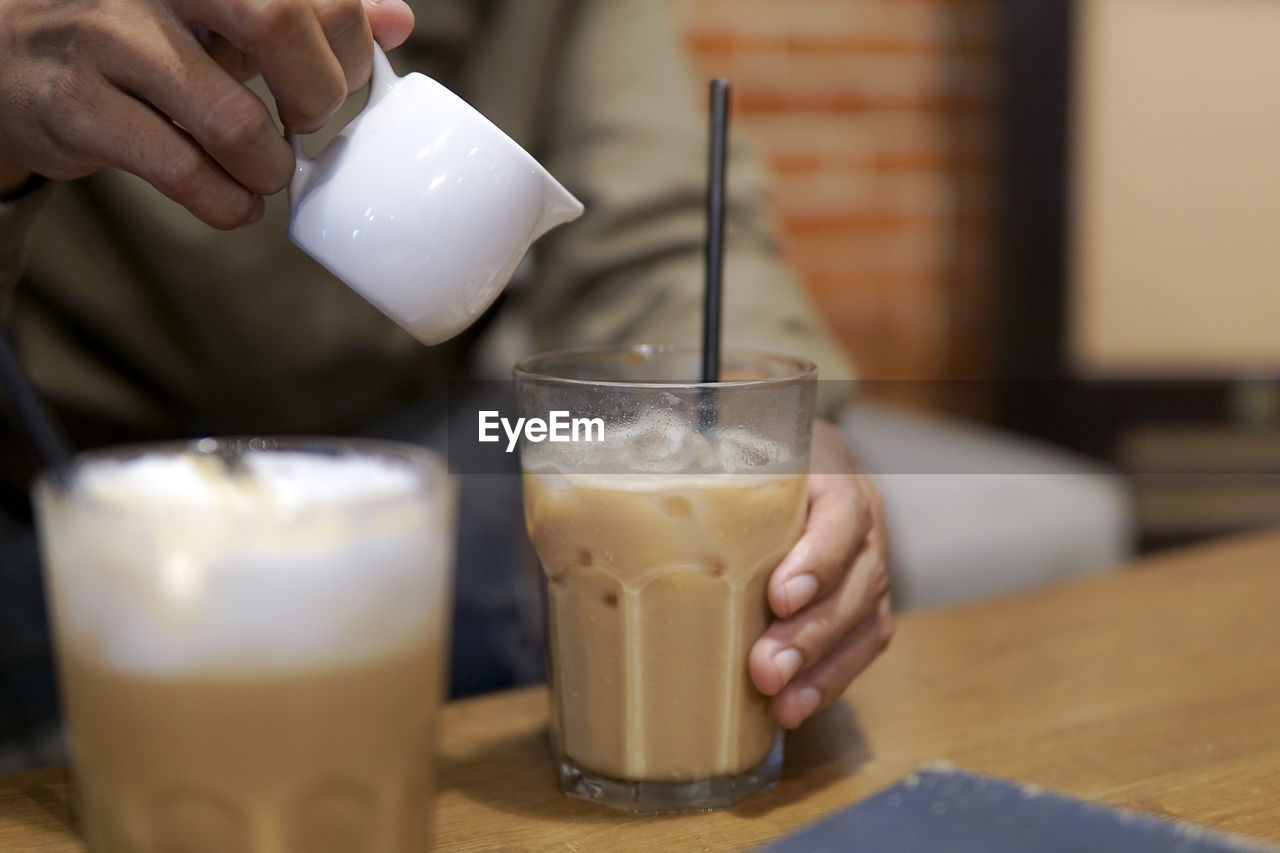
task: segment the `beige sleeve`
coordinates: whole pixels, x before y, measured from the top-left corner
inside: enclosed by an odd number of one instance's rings
[[[7,317],[19,279],[20,279],[29,242],[31,227],[49,195],[54,191],[54,183],[48,182],[12,201],[0,201],[0,317]]]
[[[608,343],[698,343],[701,337],[706,151],[706,94],[693,84],[684,52],[664,3],[647,0],[588,0],[575,4],[549,99],[547,167],[580,195],[588,210],[579,221],[553,232],[539,244],[539,286],[531,296],[538,344],[543,348]],[[820,320],[803,287],[778,250],[764,166],[735,127],[731,146],[723,329],[725,345],[803,356],[817,363],[822,380],[852,380],[853,372],[847,356]],[[851,392],[852,382],[822,382],[823,412],[832,414]]]

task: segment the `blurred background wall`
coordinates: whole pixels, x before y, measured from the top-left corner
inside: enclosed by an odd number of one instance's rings
[[[747,129],[772,162],[789,253],[867,379],[938,379],[986,373],[989,357],[994,178],[998,76],[994,64],[995,14],[990,0],[672,0],[696,66],[706,77],[727,76],[734,82],[734,120]],[[935,404],[925,384],[868,385],[869,392],[921,405]]]
[[[735,120],[761,144],[774,168],[788,252],[867,379],[865,396],[930,413],[956,414],[1092,458],[1123,476],[1134,488],[1140,542],[1150,548],[1280,523],[1280,191],[1280,99],[1274,94],[1280,59],[1280,4],[1272,0],[667,0],[674,6],[697,70],[733,79]]]

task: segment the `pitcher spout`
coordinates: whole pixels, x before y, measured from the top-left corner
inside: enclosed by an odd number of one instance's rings
[[[545,194],[543,205],[535,237],[539,237],[556,226],[577,219],[584,211],[584,205],[563,187],[558,181],[548,176],[549,185]]]

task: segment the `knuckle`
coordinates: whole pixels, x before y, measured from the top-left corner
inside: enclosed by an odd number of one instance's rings
[[[57,140],[48,140],[41,150],[30,157],[17,160],[30,170],[52,180],[74,180],[93,173],[106,164],[96,158],[73,150]]]
[[[341,105],[347,97],[348,89],[346,77],[338,68],[332,73],[316,78],[313,83],[313,91],[308,99],[309,103],[298,109],[298,119],[308,126],[318,126],[323,124]]]
[[[821,547],[813,547],[808,554],[809,570],[818,578],[822,591],[828,590],[839,581],[843,573],[849,555],[836,543],[822,543]]]
[[[330,108],[336,110],[345,100],[349,93],[348,91],[346,71],[340,62],[334,62],[328,68],[322,80],[322,85],[318,86],[323,92]]]
[[[858,501],[855,513],[855,522],[859,530],[869,530],[873,527],[875,518],[872,501],[864,497]]]
[[[298,24],[308,11],[308,3],[304,0],[244,0],[241,11],[242,18],[257,39],[272,39],[286,33]]]
[[[199,185],[203,176],[205,165],[200,155],[191,148],[185,147],[154,163],[151,181],[163,194],[180,201],[192,195]]]
[[[315,12],[323,30],[331,37],[340,34],[361,23],[364,17],[363,4],[360,0],[315,0],[314,4]]]
[[[280,96],[277,101],[285,127],[294,132],[308,133],[320,129],[325,123],[342,105],[348,94],[347,81],[341,66],[334,62],[312,74],[308,80],[306,88],[292,93],[287,102]]]
[[[102,132],[101,121],[82,82],[70,74],[60,74],[47,81],[35,99],[33,113],[39,138],[45,141],[41,155],[57,172],[45,170],[47,176],[53,178],[78,177],[97,165],[95,153],[101,150]]]
[[[818,579],[818,591],[811,601],[816,601],[840,586],[844,574],[845,563],[841,556],[831,553],[824,553],[816,556],[810,567],[811,573]]]
[[[252,206],[239,199],[231,199],[226,202],[213,208],[207,217],[208,223],[219,230],[232,230],[245,224],[249,219]]]
[[[318,87],[322,93],[317,95],[317,100],[323,100],[325,104],[323,117],[326,117],[341,106],[348,94],[348,87],[345,73],[340,65],[334,67],[331,74],[326,75],[322,87]]]
[[[89,101],[85,78],[74,69],[64,66],[55,73],[50,75],[36,88],[32,98],[35,114],[49,122],[79,119],[84,113]],[[66,116],[59,116],[50,110],[67,110]]]
[[[888,571],[882,561],[876,567],[871,578],[870,591],[873,598],[877,600],[882,599],[888,594],[890,590],[891,580]]]
[[[211,188],[187,204],[188,208],[208,224],[220,230],[231,230],[247,223],[255,208],[255,198],[243,190],[229,185]]]
[[[245,184],[252,190],[262,195],[271,195],[288,187],[294,174],[294,167],[291,160],[288,165],[284,165],[280,167],[272,167],[271,174],[267,175],[260,186]]]
[[[238,91],[224,97],[207,115],[209,137],[212,145],[220,150],[244,151],[252,148],[267,135],[274,133],[275,128],[262,105],[246,91]]]
[[[795,645],[806,662],[818,659],[843,631],[834,612],[825,612],[811,617],[807,620],[803,630],[797,635]]]
[[[65,24],[60,34],[60,39],[63,43],[67,52],[73,55],[90,55],[99,53],[104,46],[120,41],[127,41],[128,31],[117,16],[91,14],[79,16]]]
[[[877,626],[876,638],[878,651],[884,651],[889,645],[894,635],[896,626],[894,617],[891,612],[886,612],[880,616]]]

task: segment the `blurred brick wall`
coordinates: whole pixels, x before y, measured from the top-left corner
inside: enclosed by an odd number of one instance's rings
[[[867,378],[905,379],[983,375],[992,318],[991,259],[995,97],[993,0],[672,0],[697,67],[707,76],[727,75],[734,82],[734,120],[754,137],[772,162],[788,252]]]

